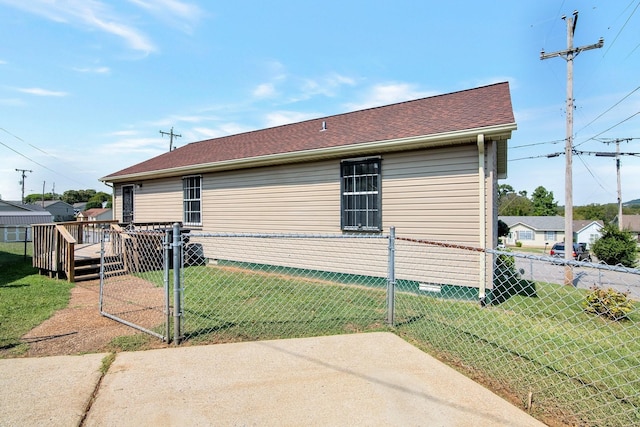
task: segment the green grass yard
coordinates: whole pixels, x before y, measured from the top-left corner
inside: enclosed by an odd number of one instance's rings
[[[20,341],[21,336],[50,317],[58,310],[67,306],[73,284],[40,276],[31,265],[30,244],[28,248],[27,258],[24,257],[24,245],[20,243],[0,243],[0,351],[5,352],[9,355],[18,355],[26,351],[28,345]]]

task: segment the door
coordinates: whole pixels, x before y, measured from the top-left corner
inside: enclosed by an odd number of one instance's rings
[[[133,185],[122,186],[122,200],[123,198],[122,207],[122,222],[125,224],[133,223],[134,219],[134,189]]]

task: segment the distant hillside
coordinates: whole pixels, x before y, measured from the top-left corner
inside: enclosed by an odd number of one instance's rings
[[[635,206],[640,205],[640,199],[636,199],[626,202],[623,203],[623,206]]]

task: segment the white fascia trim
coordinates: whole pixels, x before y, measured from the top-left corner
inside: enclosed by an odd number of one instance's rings
[[[343,146],[276,154],[192,165],[162,170],[123,175],[110,179],[106,177],[100,178],[100,181],[113,183],[129,181],[136,179],[151,179],[228,170],[290,163],[323,158],[360,155],[365,152],[386,152],[424,148],[475,142],[478,134],[484,134],[486,138],[510,139],[511,134],[517,127],[516,122],[511,124],[492,126],[438,134],[364,143],[359,143]]]

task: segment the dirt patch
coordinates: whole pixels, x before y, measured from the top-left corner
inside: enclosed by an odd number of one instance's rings
[[[117,337],[144,333],[101,315],[99,309],[99,280],[78,283],[71,291],[71,297],[68,307],[58,311],[50,318],[23,336],[22,340],[30,345],[25,357],[34,357],[111,351],[110,342]],[[162,345],[161,341],[157,338],[155,345]]]

